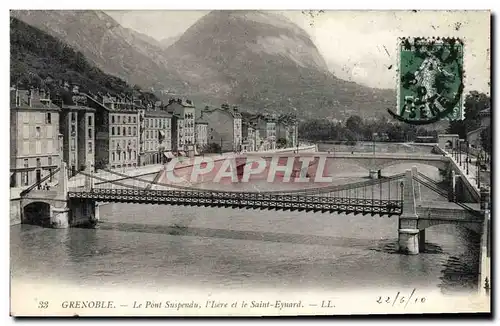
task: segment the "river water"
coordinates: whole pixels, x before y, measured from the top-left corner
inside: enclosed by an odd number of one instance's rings
[[[425,252],[415,256],[397,254],[397,218],[357,215],[241,210],[218,208],[144,205],[136,204],[107,204],[100,207],[101,224],[97,230],[76,228],[58,230],[29,225],[11,226],[11,274],[14,279],[36,279],[51,280],[84,286],[97,286],[103,284],[120,287],[129,286],[157,289],[173,285],[196,288],[202,286],[225,289],[294,289],[351,290],[387,288],[408,288],[409,284],[423,288],[440,289],[444,294],[474,290],[477,282],[478,236],[462,227],[450,225],[438,225],[427,229]],[[349,182],[358,181],[367,175],[366,170],[351,165],[340,167],[335,177]],[[403,164],[384,169],[383,175],[399,174],[412,166]],[[418,170],[439,181],[439,171],[433,167],[418,165]],[[434,194],[422,189],[422,199],[437,199]]]

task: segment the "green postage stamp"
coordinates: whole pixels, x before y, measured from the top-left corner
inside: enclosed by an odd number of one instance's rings
[[[401,38],[398,47],[399,70],[397,99],[398,103],[398,113],[395,117],[403,121],[414,124],[428,124],[442,119],[455,120],[462,118],[463,78],[463,41],[457,38],[420,38]]]

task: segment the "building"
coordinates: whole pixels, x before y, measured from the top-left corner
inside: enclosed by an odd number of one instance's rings
[[[108,95],[104,96],[85,94],[89,100],[90,106],[95,108],[95,126],[96,130],[95,145],[96,143],[95,164],[96,168],[120,168],[137,166],[139,154],[139,135],[138,128],[139,110],[144,108],[139,102],[128,99],[113,97]]]
[[[36,89],[22,90],[12,87],[10,93],[10,117],[11,121],[10,164],[11,177],[10,182],[10,187],[24,187],[32,185],[53,172],[60,165],[59,115],[60,109],[52,103],[48,92]],[[56,176],[47,180],[49,184],[53,183]]]
[[[172,115],[159,106],[152,110],[146,110],[144,114],[144,141],[143,145],[144,149],[144,157],[143,164],[157,164],[162,163],[165,161],[164,157],[172,151],[172,129],[171,127]]]
[[[282,145],[289,148],[292,147],[296,147],[297,143],[297,126],[296,119],[291,117],[290,118],[286,116],[281,116],[276,123],[276,134],[277,142],[284,142]]]
[[[73,176],[79,171],[89,168],[93,170],[95,165],[95,109],[87,105],[88,100],[87,96],[79,94],[77,86],[71,91],[58,98],[53,102],[61,108],[59,119],[60,132],[63,138],[62,151],[63,160],[67,163],[70,175]]]
[[[238,151],[242,151],[242,115],[236,107],[231,108],[227,105],[224,105],[219,108],[207,108],[203,109],[203,117],[208,123],[208,143],[215,143],[220,145],[223,152]]]
[[[491,119],[491,114],[490,107],[479,112],[480,118],[480,127],[474,130],[467,133],[467,140],[471,147],[476,148],[481,148],[481,134],[483,130],[489,127],[490,127]]]
[[[276,127],[277,121],[276,117],[267,114],[263,115],[258,115],[251,120],[255,123],[257,133],[259,140],[257,143],[257,151],[263,151],[272,150],[276,149],[277,139],[277,129]]]
[[[247,121],[243,121],[242,124],[242,133],[243,137],[242,146],[242,151],[245,152],[252,152],[256,150],[257,136],[256,138],[257,135],[255,131],[255,124],[251,122]]]
[[[208,123],[203,117],[203,111],[200,111],[200,116],[196,118],[195,127],[196,125],[195,134],[195,141],[196,147],[198,151],[203,151],[206,147],[208,144]]]
[[[190,100],[174,99],[170,99],[166,107],[167,112],[172,115],[172,150],[178,152],[189,152],[192,156],[195,152],[195,133],[196,127],[195,123],[196,117],[195,105]]]

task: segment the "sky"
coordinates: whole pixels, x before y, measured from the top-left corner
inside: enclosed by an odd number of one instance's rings
[[[459,37],[463,39],[465,44],[464,55],[464,68],[466,73],[465,92],[476,90],[489,94],[490,68],[490,12],[480,11],[417,11],[335,11],[313,12],[313,17],[300,11],[279,11],[307,32],[324,58],[331,72],[340,78],[360,83],[371,87],[397,89],[397,48],[398,36],[426,36]],[[178,36],[209,11],[171,11],[161,10],[136,11],[107,11],[107,13],[124,26],[148,35],[158,40],[165,38]]]

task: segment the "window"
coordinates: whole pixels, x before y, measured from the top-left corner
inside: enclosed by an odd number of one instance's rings
[[[117,127],[117,135],[120,135],[120,132],[121,128],[119,127]]]
[[[29,185],[29,177],[28,172],[23,172],[21,173],[22,179],[22,183],[25,185]]]
[[[126,133],[126,129],[127,128],[123,127],[123,134],[125,137]]]
[[[71,133],[73,136],[76,132],[76,127],[73,123],[71,126]]]
[[[28,168],[29,167],[29,163],[28,159],[24,159],[24,168]]]
[[[111,135],[113,135],[114,137],[115,133],[115,129],[113,126],[111,129]]]
[[[28,141],[24,141],[23,144],[23,151],[24,155],[30,155],[30,142]]]
[[[88,116],[88,125],[91,126],[92,126],[92,116]]]
[[[130,116],[128,116],[128,123],[132,123],[131,122],[132,117]]]
[[[135,127],[133,127],[133,136],[136,136],[137,134],[137,128]]]
[[[131,160],[131,151],[128,151],[128,160]]]
[[[155,128],[159,127],[158,126],[158,119],[155,119]]]
[[[39,168],[41,167],[41,162],[40,158],[37,158],[36,161],[36,167]]]
[[[92,141],[89,141],[88,144],[88,153],[92,153],[93,149],[93,145]]]
[[[113,115],[111,115],[111,121],[114,125],[115,121],[115,116]]]
[[[115,152],[112,152],[112,161],[115,161]]]
[[[29,139],[30,137],[30,130],[29,125],[23,125],[23,138],[25,139]]]
[[[71,151],[74,151],[76,147],[76,143],[75,138],[72,138],[71,141]]]
[[[159,123],[159,127],[161,130],[162,126],[162,121],[160,118]]]
[[[92,139],[92,128],[89,128],[88,131],[88,138],[91,139]]]
[[[119,124],[121,121],[121,117],[119,114],[117,117],[117,123]]]
[[[126,147],[126,143],[125,140],[122,140],[122,148],[125,148]]]
[[[50,155],[48,158],[48,165],[51,166],[52,164],[52,158]]]
[[[117,152],[118,156],[118,161],[122,160],[121,159],[121,152],[119,151]]]
[[[136,116],[134,116],[133,119],[133,123],[135,124],[137,120],[136,121]]]
[[[53,151],[53,141],[51,140],[47,140],[47,153],[52,153]]]
[[[50,138],[54,138],[53,137],[52,133],[53,129],[52,125],[48,126],[46,128],[46,137],[50,139]]]
[[[133,160],[137,159],[136,158],[136,151],[135,150],[131,153],[133,153]]]
[[[148,120],[147,118],[145,122],[147,122],[145,124],[147,129],[149,126],[149,118]]]
[[[77,113],[76,112],[72,112],[71,115],[71,121],[73,122],[77,121],[76,120]]]
[[[116,145],[114,140],[112,140],[111,143],[111,149],[115,149],[115,145]]]
[[[36,126],[35,131],[36,131],[35,134],[36,138],[40,138],[41,134],[41,128],[38,126]]]
[[[50,124],[52,123],[51,120],[51,114],[49,111],[47,114],[46,112],[46,117],[45,122],[46,124]]]
[[[30,119],[29,112],[21,112],[23,119],[23,123],[27,124],[27,122],[28,124]]]
[[[131,127],[128,127],[128,135],[132,135],[132,131]]]

